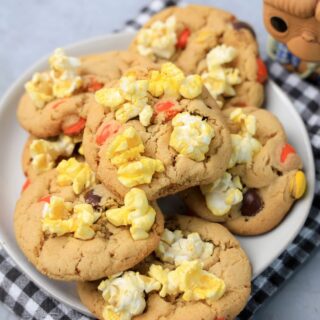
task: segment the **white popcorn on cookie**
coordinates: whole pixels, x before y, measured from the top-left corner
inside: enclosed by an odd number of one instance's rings
[[[164,262],[168,262],[176,265],[176,266],[180,265],[184,261],[200,260],[204,260],[210,257],[213,253],[214,247],[212,243],[203,241],[198,233],[192,233],[185,237],[183,235],[181,230],[172,231],[165,229],[160,241],[159,245],[155,251],[157,256]]]
[[[208,185],[204,185],[200,186],[201,191],[205,197],[207,207],[211,211],[213,215],[218,216],[224,216],[230,211],[232,207],[242,202],[243,198],[242,192],[243,188],[239,176],[233,177],[230,173],[226,172],[222,177],[214,183]]]
[[[170,16],[165,22],[159,21],[154,22],[149,28],[144,28],[139,31],[137,39],[137,46],[138,50],[141,55],[151,57],[155,56],[166,59],[170,59],[173,55],[175,53],[177,40],[176,29],[176,19],[174,16]]]

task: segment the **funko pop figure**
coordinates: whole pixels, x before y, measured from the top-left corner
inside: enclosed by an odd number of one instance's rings
[[[272,59],[277,61],[284,65],[290,71],[298,72],[302,78],[312,78],[320,84],[320,0],[264,0],[264,22],[268,31],[271,36],[268,43],[268,54]]]

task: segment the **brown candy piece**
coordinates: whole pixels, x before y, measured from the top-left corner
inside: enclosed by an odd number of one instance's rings
[[[244,216],[254,216],[260,211],[263,209],[263,202],[259,194],[256,189],[248,189],[243,196],[243,199],[241,209],[241,214]]]
[[[102,198],[101,197],[101,196],[94,194],[94,190],[92,189],[87,192],[84,197],[86,202],[86,203],[91,204],[94,209],[100,209],[100,202]]]
[[[233,28],[236,30],[246,29],[247,30],[252,34],[254,38],[256,38],[256,34],[254,30],[251,26],[251,25],[245,22],[237,20],[233,24]]]

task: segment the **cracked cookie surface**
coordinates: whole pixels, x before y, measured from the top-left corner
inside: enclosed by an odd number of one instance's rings
[[[257,235],[265,233],[276,227],[285,217],[296,200],[301,197],[305,189],[305,176],[301,170],[302,166],[302,160],[292,147],[288,144],[286,134],[279,120],[267,110],[257,109],[252,107],[242,108],[244,114],[256,117],[256,132],[254,136],[261,144],[261,148],[248,163],[241,164],[237,164],[228,170],[232,177],[239,177],[242,185],[240,189],[244,199],[231,207],[229,211],[223,215],[216,215],[208,208],[204,193],[197,187],[186,191],[182,195],[189,208],[198,216],[210,221],[221,222],[233,233],[246,236]],[[239,126],[228,120],[228,124],[231,134],[236,134],[240,131]],[[295,191],[297,182],[303,190],[296,198]],[[236,109],[231,108],[224,111],[225,116],[229,119],[230,114]]]
[[[115,112],[96,103],[90,110],[88,117],[83,139],[84,154],[87,161],[91,167],[97,174],[98,178],[115,194],[121,198],[129,189],[118,180],[117,173],[117,169],[107,157],[107,151],[113,139],[127,128],[131,127],[135,128],[141,139],[145,148],[144,156],[159,160],[163,163],[165,170],[154,174],[151,183],[135,186],[146,192],[148,199],[156,199],[186,189],[191,186],[197,185],[201,183],[211,182],[219,178],[225,170],[231,154],[231,148],[230,135],[220,111],[215,110],[208,107],[209,102],[215,105],[214,101],[205,99],[203,100],[201,96],[195,100],[181,99],[173,102],[181,109],[180,112],[185,112],[203,118],[214,129],[215,135],[210,144],[207,152],[203,161],[195,161],[185,156],[180,155],[169,144],[170,139],[173,129],[172,120],[159,123],[152,123],[147,126],[143,126],[140,121],[135,119],[129,120],[123,124],[119,124],[119,128],[116,135],[106,140],[100,146],[97,141],[103,127],[109,124],[115,122]],[[161,99],[150,98],[152,108],[161,100]]]
[[[206,63],[207,55],[212,49],[222,45],[231,46],[237,50],[237,56],[232,62],[226,63],[228,67],[236,68],[240,71],[241,83],[235,86],[236,96],[226,97],[224,102],[225,107],[232,106],[249,105],[260,107],[264,100],[264,91],[262,83],[266,80],[267,75],[259,54],[258,46],[253,29],[249,25],[238,20],[233,14],[216,8],[196,5],[188,5],[184,7],[171,7],[155,15],[143,26],[142,31],[138,32],[131,45],[131,50],[146,56],[154,61],[161,62],[169,60],[173,62],[188,74],[196,73],[200,74],[207,71]],[[175,17],[175,23],[169,23],[168,29],[162,32],[159,23],[166,24],[171,17]],[[168,54],[170,56],[162,55],[170,47]],[[152,46],[154,46],[156,52],[150,52]],[[152,32],[154,32],[154,39],[152,39]],[[154,31],[151,30],[154,25]],[[261,67],[263,71],[261,74]],[[147,52],[145,46],[147,46]]]
[[[54,279],[67,281],[71,280],[88,281],[96,280],[115,273],[123,271],[135,265],[152,252],[158,244],[163,230],[163,216],[156,203],[152,203],[152,207],[156,210],[156,218],[148,238],[144,240],[133,240],[129,231],[129,227],[123,226],[117,227],[108,222],[103,215],[92,226],[96,235],[90,240],[77,239],[68,233],[61,236],[45,233],[42,228],[43,211],[46,199],[50,196],[60,197],[65,201],[75,204],[89,203],[97,210],[102,212],[110,208],[116,208],[122,205],[107,189],[100,184],[95,185],[85,191],[85,194],[75,195],[71,186],[60,187],[57,183],[57,176],[56,169],[42,175],[33,181],[23,193],[17,204],[14,217],[14,226],[16,239],[21,249],[31,263],[43,274]],[[86,196],[88,192],[92,193]]]
[[[80,59],[81,63],[78,69],[78,73],[81,78],[83,83],[81,87],[73,93],[70,97],[55,99],[45,104],[43,108],[37,108],[30,96],[26,92],[21,98],[18,106],[17,115],[20,125],[32,135],[42,138],[53,137],[65,132],[67,134],[74,135],[70,130],[74,124],[80,124],[79,129],[83,130],[88,111],[88,106],[94,104],[94,92],[102,87],[108,81],[120,78],[127,69],[136,66],[142,66],[150,64],[150,61],[134,53],[125,51],[113,51],[100,54],[85,56]]]
[[[214,249],[212,255],[204,260],[204,269],[225,281],[226,290],[223,296],[218,300],[211,302],[210,304],[205,301],[195,301],[187,302],[182,300],[181,296],[176,297],[171,296],[162,299],[158,293],[151,293],[146,295],[147,306],[143,314],[133,317],[132,320],[151,320],[158,319],[179,320],[198,319],[209,320],[222,318],[228,320],[234,319],[241,311],[244,307],[250,294],[251,288],[251,267],[246,255],[240,246],[238,241],[221,225],[207,222],[201,219],[183,216],[177,216],[167,222],[167,228],[171,229],[181,229],[185,235],[195,232],[197,232],[203,240],[213,243]],[[101,293],[97,290],[98,282],[85,282],[83,283],[78,283],[78,292],[81,300],[98,319],[103,319],[103,309],[105,303]],[[163,264],[152,255],[136,267],[134,270],[144,274],[148,268],[152,263]],[[165,267],[171,269],[174,267],[166,262]]]

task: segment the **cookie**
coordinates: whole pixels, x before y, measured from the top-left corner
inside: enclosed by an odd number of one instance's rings
[[[146,259],[132,271],[114,277],[101,283],[97,282],[91,282],[78,283],[78,292],[81,300],[92,313],[100,319],[119,319],[148,320],[159,319],[176,320],[201,319],[205,320],[220,319],[234,319],[244,307],[250,294],[251,284],[251,267],[246,255],[235,238],[221,225],[207,222],[196,218],[181,216],[176,216],[174,221],[170,221],[166,227],[183,230],[174,232],[166,230],[158,250],[158,257],[154,254]],[[173,258],[180,255],[184,257],[181,261],[169,262],[170,253],[174,253]],[[134,285],[129,286],[124,299],[121,283]],[[163,255],[163,249],[167,250],[168,255]],[[195,260],[189,260],[195,256],[199,258]],[[170,278],[169,283],[164,282],[168,277]],[[141,282],[134,282],[137,278]],[[110,291],[111,285],[114,290]],[[175,286],[180,285],[179,289]]]
[[[238,20],[234,15],[216,8],[196,5],[190,5],[182,7],[171,7],[153,16],[138,33],[131,45],[131,50],[136,53],[148,57],[154,61],[161,62],[169,60],[173,62],[188,74],[196,73],[201,75],[209,91],[219,102],[221,107],[225,107],[237,105],[249,105],[260,107],[264,99],[263,83],[267,80],[267,70],[259,55],[258,46],[253,29],[247,24]]]
[[[103,185],[96,181],[87,164],[75,163],[76,159],[72,158],[65,162],[56,169],[43,174],[32,181],[30,185],[25,188],[17,204],[14,217],[14,223],[15,235],[19,246],[30,262],[43,274],[53,279],[69,281],[69,280],[88,281],[96,280],[132,267],[142,260],[154,250],[158,244],[163,230],[163,217],[155,202],[149,205],[142,190],[132,189],[123,202],[118,201]]]
[[[182,195],[190,209],[198,216],[213,222],[224,222],[226,227],[235,234],[247,236],[263,234],[275,228],[285,217],[296,200],[302,197],[306,188],[305,174],[301,171],[302,161],[292,146],[287,143],[287,138],[281,124],[274,115],[265,110],[252,108],[226,110],[225,114],[229,119],[229,126],[233,143],[233,152],[228,170],[221,179],[214,184],[194,188],[187,191]]]
[[[96,103],[90,109],[83,139],[83,149],[86,160],[95,172],[100,180],[115,194],[121,198],[132,187],[137,187],[145,191],[149,200],[156,199],[185,189],[191,186],[208,181],[212,182],[220,177],[226,169],[231,153],[231,147],[230,136],[220,111],[216,110],[214,100],[208,98],[202,86],[201,81],[197,75],[185,77],[181,70],[171,63],[167,63],[162,65],[160,70],[133,70],[126,76],[115,82],[111,83],[96,93]]]
[[[93,93],[103,87],[104,83],[114,79],[118,79],[129,68],[135,66],[148,64],[148,60],[130,52],[122,51],[108,52],[103,54],[87,56],[80,59],[66,56],[62,49],[57,49],[53,55],[49,58],[50,70],[42,73],[36,73],[33,77],[26,85],[26,92],[22,97],[19,103],[17,114],[18,119],[22,127],[32,135],[41,138],[55,137],[63,133],[69,135],[76,135],[82,132],[85,125],[88,110],[88,106],[94,104]]]
[[[82,136],[68,136],[63,134],[59,136],[45,139],[38,139],[32,136],[28,138],[23,150],[22,159],[22,166],[25,176],[32,180],[39,175],[49,171],[57,166],[61,160],[70,158],[71,157],[75,157],[79,160],[84,161],[82,149]]]

